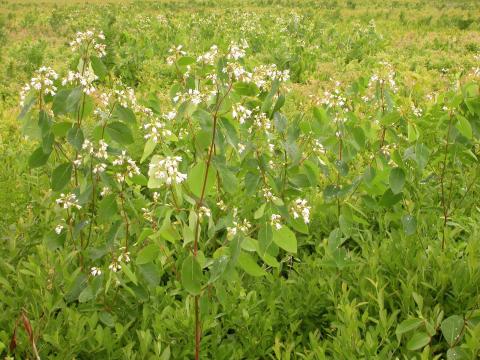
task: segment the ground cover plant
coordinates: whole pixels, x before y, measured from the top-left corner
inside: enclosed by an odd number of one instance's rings
[[[1,183],[0,190],[0,357],[7,359],[41,358],[112,359],[477,359],[480,351],[479,264],[480,40],[479,3],[466,1],[313,1],[248,2],[201,1],[56,3],[52,2],[6,1],[0,2]]]

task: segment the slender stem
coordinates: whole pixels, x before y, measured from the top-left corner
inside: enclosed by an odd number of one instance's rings
[[[199,210],[203,203],[205,195],[207,181],[213,153],[214,153],[216,132],[218,116],[218,112],[223,101],[231,90],[233,83],[232,81],[222,99],[217,94],[217,102],[213,118],[213,125],[211,142],[206,163],[206,168],[202,186],[201,194],[196,206],[197,220],[196,218],[195,233],[193,255],[195,258],[198,254],[198,247],[200,228]],[[195,360],[199,360],[200,356],[201,325],[200,320],[200,314],[199,301],[200,295],[196,295],[195,298]]]
[[[442,169],[440,176],[441,194],[441,200],[443,211],[443,217],[442,242],[441,246],[442,252],[445,248],[446,234],[446,229],[448,217],[448,206],[446,202],[445,191],[445,186],[444,184],[448,152],[450,130],[451,132],[452,119],[451,115],[450,115],[444,150],[444,157]]]

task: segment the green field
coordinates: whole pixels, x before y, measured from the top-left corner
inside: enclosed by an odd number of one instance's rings
[[[324,0],[66,1],[0,0],[0,359],[418,359],[479,359],[480,355],[480,4],[479,0]]]

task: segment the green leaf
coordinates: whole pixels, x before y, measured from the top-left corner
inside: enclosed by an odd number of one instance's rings
[[[424,324],[424,319],[412,318],[403,321],[398,325],[395,332],[397,336],[401,335],[412,330],[416,329],[423,324]]]
[[[407,236],[413,235],[416,231],[417,224],[416,219],[415,217],[409,214],[402,216],[402,222],[404,231]]]
[[[99,313],[99,318],[102,323],[109,327],[114,327],[115,323],[114,317],[109,313],[107,312],[103,311]]]
[[[391,191],[395,194],[399,194],[403,189],[405,182],[405,173],[403,169],[398,167],[392,169],[390,173],[389,179]]]
[[[380,205],[384,207],[391,207],[401,200],[402,198],[402,194],[394,194],[391,189],[387,189],[381,198],[379,202]]]
[[[69,182],[71,178],[72,168],[72,164],[70,163],[65,163],[60,165],[53,170],[51,181],[52,190],[55,191],[59,191],[65,187]]]
[[[238,82],[233,85],[233,88],[237,94],[247,96],[254,96],[257,94],[258,90],[257,86],[252,82],[246,83],[242,82]]]
[[[266,208],[266,203],[263,203],[254,213],[254,219],[259,219],[263,217],[265,208]]]
[[[41,146],[35,150],[31,155],[29,158],[28,163],[29,163],[29,167],[32,168],[40,167],[46,164],[49,158],[50,154],[50,153],[46,154],[44,151],[42,146]]]
[[[137,285],[138,281],[136,276],[132,271],[130,267],[130,265],[122,263],[121,268],[124,273],[130,281]]]
[[[136,123],[136,118],[134,113],[131,109],[123,107],[124,106],[117,105],[114,110],[112,118],[117,119],[129,124],[135,125]]]
[[[184,261],[182,265],[181,274],[181,281],[183,286],[190,294],[195,295],[199,295],[201,291],[201,284],[203,276],[202,270],[197,258],[190,254]]]
[[[423,170],[426,166],[430,155],[430,151],[428,147],[422,143],[417,143],[415,149],[415,161],[417,162],[418,168],[419,170]]]
[[[206,173],[206,167],[205,163],[198,163],[191,169],[188,175],[187,179],[187,183],[190,189],[194,195],[200,198],[202,191]],[[213,188],[215,181],[215,169],[210,165],[206,182],[205,187],[205,196],[209,194]]]
[[[451,348],[447,351],[447,360],[470,360],[471,358],[467,352],[463,349],[458,346]]]
[[[64,114],[68,112],[67,107],[67,102],[66,104],[67,99],[71,92],[71,90],[65,89],[63,89],[58,92],[54,98],[52,106],[52,111],[53,111],[55,115],[59,115]]]
[[[458,115],[457,114],[458,123],[457,121],[456,127],[459,132],[466,138],[470,140],[472,139],[473,135],[472,128],[470,123],[465,117]]]
[[[251,255],[243,251],[239,253],[238,262],[239,267],[243,269],[249,275],[257,277],[266,275],[266,274],[265,270],[260,267]]]
[[[441,330],[444,337],[450,346],[453,346],[459,339],[463,330],[464,326],[464,320],[461,316],[457,315],[453,315],[445,319],[441,324]]]
[[[145,247],[139,251],[136,259],[136,263],[137,265],[141,265],[146,264],[152,262],[158,257],[160,250],[157,244],[150,244]]]
[[[266,221],[264,221],[260,226],[260,228],[258,234],[259,250],[259,254],[262,258],[274,248],[278,250],[276,246],[273,242],[273,237],[272,228],[270,224]]]
[[[90,58],[92,67],[94,72],[98,77],[101,81],[104,78],[107,73],[107,69],[100,58],[93,56]]]
[[[109,123],[106,128],[107,133],[113,140],[122,145],[127,145],[133,143],[134,139],[131,131],[129,127],[125,124],[116,120],[115,122]]]
[[[278,230],[273,230],[273,240],[276,245],[288,252],[293,253],[297,253],[297,240],[295,235],[287,226],[283,226]]]
[[[106,223],[110,222],[115,214],[117,214],[118,210],[116,199],[116,194],[112,194],[105,197],[99,202],[98,207],[98,213],[99,221]]]
[[[180,57],[177,61],[177,64],[180,66],[185,66],[190,65],[195,63],[195,58],[187,56],[182,56],[184,57]]]
[[[80,151],[84,142],[84,135],[82,130],[78,125],[74,125],[67,133],[67,141],[78,151]]]
[[[66,112],[68,112],[72,113],[77,111],[79,107],[80,101],[83,93],[82,88],[78,87],[73,89],[68,93],[68,94],[65,101],[65,108]]]
[[[140,163],[143,163],[152,153],[155,150],[156,144],[150,137],[145,144],[143,153]]]
[[[407,349],[411,351],[419,350],[420,349],[427,345],[430,341],[430,337],[427,333],[423,332],[418,332],[413,335],[407,343]]]
[[[72,123],[70,122],[65,122],[67,121],[64,122],[54,123],[52,126],[51,130],[54,135],[58,137],[63,137],[67,135],[68,131],[72,128]]]
[[[78,300],[80,303],[84,303],[89,301],[93,299],[94,296],[93,291],[91,286],[87,286],[80,294],[78,298]]]

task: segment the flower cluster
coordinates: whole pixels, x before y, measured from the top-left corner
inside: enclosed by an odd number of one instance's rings
[[[175,62],[179,57],[187,55],[187,54],[183,49],[182,51],[183,47],[182,45],[177,45],[179,46],[172,46],[169,50],[169,54],[170,54],[167,58],[167,64],[170,65],[174,64]]]
[[[232,117],[237,120],[238,120],[240,124],[244,124],[247,119],[252,115],[252,111],[247,108],[241,104],[234,104],[232,108]]]
[[[272,214],[270,223],[274,228],[278,230],[282,228],[281,219],[281,215],[276,214]]]
[[[52,68],[48,67],[42,66],[35,72],[29,83],[25,84],[20,93],[20,106],[24,106],[24,104],[27,94],[32,90],[39,91],[41,95],[50,95],[55,96],[57,89],[57,87],[53,85],[55,80],[58,78],[58,75]]]
[[[96,33],[95,30],[88,30],[84,32],[77,32],[74,40],[70,42],[71,51],[84,53],[85,57],[86,57],[92,52],[100,58],[106,55],[106,45],[99,41],[104,41],[105,37],[102,31]]]
[[[368,87],[373,88],[378,84],[382,87],[386,86],[394,93],[398,92],[398,88],[395,79],[396,74],[393,67],[390,63],[386,62],[379,62],[382,67],[378,72],[373,74],[370,79]]]
[[[119,155],[113,160],[112,165],[117,166],[123,166],[125,167],[124,171],[116,173],[117,182],[122,183],[126,180],[125,176],[131,178],[135,175],[140,175],[140,170],[135,161],[127,155],[124,149],[120,155]]]
[[[250,47],[245,39],[241,39],[240,43],[231,42],[230,47],[229,45],[228,51],[227,58],[237,60],[242,58],[245,57],[246,53],[246,49]]]
[[[227,227],[227,231],[228,237],[233,238],[237,233],[241,232],[239,233],[247,234],[249,230],[250,230],[252,226],[250,222],[246,219],[243,219],[243,221],[239,221],[238,218],[238,208],[234,208],[233,211],[233,226],[229,227]]]
[[[172,136],[172,132],[165,128],[165,124],[162,120],[170,121],[174,119],[176,115],[175,110],[170,112],[162,115],[162,119],[155,117],[149,117],[149,120],[143,125],[143,129],[147,132],[144,136],[145,139],[152,139],[153,143],[158,143],[161,138],[165,138],[171,136]]]
[[[98,276],[100,276],[102,273],[101,269],[100,269],[96,267],[91,267],[90,272],[91,275],[95,277]]]
[[[272,127],[272,123],[271,121],[265,113],[262,112],[255,115],[253,121],[253,126],[248,129],[249,133],[252,133],[254,129],[255,129],[261,130],[268,133],[271,129]]]
[[[413,113],[416,117],[421,117],[423,114],[423,110],[419,107],[415,106],[415,104],[412,104],[411,107],[411,109]]]
[[[256,84],[256,86],[262,90],[266,90],[270,86],[272,81],[278,80],[280,82],[285,82],[289,80],[290,76],[289,70],[278,70],[277,65],[275,64],[271,64],[267,65],[262,65],[254,68],[252,76],[251,81]]]
[[[319,103],[326,106],[328,108],[335,108],[345,110],[343,111],[348,112],[347,99],[342,93],[340,87],[341,83],[337,81],[332,91],[326,90],[324,91],[323,98],[320,99]]]
[[[273,202],[277,200],[278,198],[273,194],[271,189],[266,187],[262,189],[262,193],[265,200],[269,202]]]
[[[68,84],[80,84],[84,93],[89,95],[95,92],[97,90],[93,84],[98,78],[93,71],[87,68],[83,73],[70,71],[68,72],[66,77],[62,81],[62,85],[64,86]]]
[[[149,176],[153,177],[164,182],[168,185],[175,184],[179,184],[186,180],[187,175],[182,173],[178,171],[178,166],[182,159],[180,156],[168,156],[163,158],[157,157],[153,157],[151,162],[149,165]]]
[[[83,145],[82,144],[82,149],[90,155],[94,156],[95,158],[107,160],[108,158],[108,152],[107,154],[108,144],[102,139],[98,142],[98,147],[95,147],[93,143],[89,140],[85,138]]]
[[[59,198],[57,199],[56,200],[56,204],[67,210],[71,208],[81,209],[81,207],[78,202],[78,200],[75,194],[71,193],[66,194],[62,193],[61,193]]]
[[[176,103],[180,101],[184,102],[185,101],[191,102],[192,104],[197,105],[206,100],[209,98],[209,95],[202,94],[199,90],[195,89],[188,89],[188,91],[184,93],[179,92],[178,91],[173,99],[173,101]]]
[[[216,45],[212,45],[209,51],[197,57],[197,62],[201,64],[208,65],[214,65],[214,63],[218,54],[218,48]]]
[[[302,217],[305,224],[308,224],[310,220],[310,211],[311,207],[309,206],[308,205],[307,200],[299,198],[294,201],[294,202],[291,207],[291,209],[294,219],[298,219],[298,218]]]

